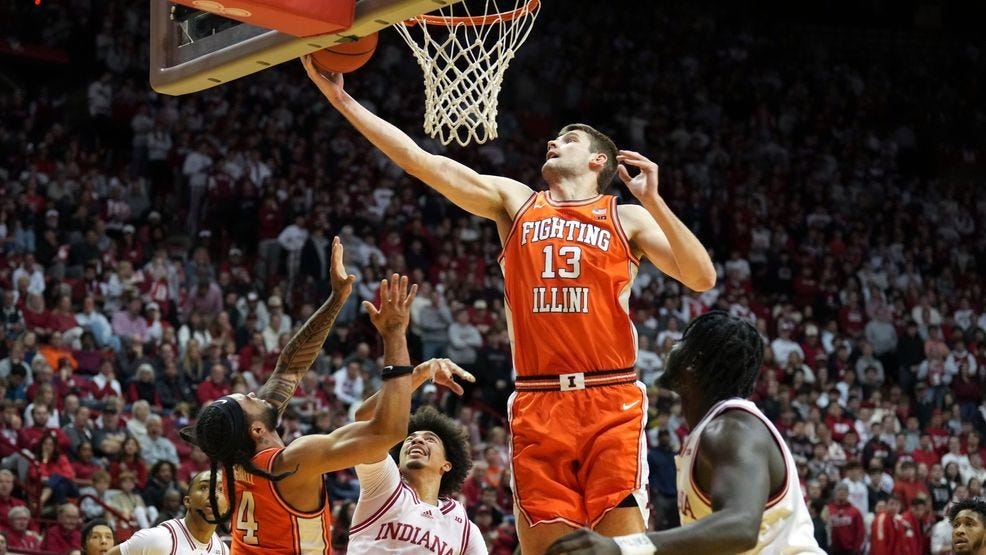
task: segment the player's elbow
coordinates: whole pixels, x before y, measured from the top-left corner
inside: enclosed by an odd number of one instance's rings
[[[703,272],[696,276],[692,277],[686,285],[691,289],[697,292],[702,292],[710,290],[715,286],[717,277],[714,270]]]
[[[751,514],[744,513],[734,515],[731,538],[733,546],[737,552],[745,552],[751,550],[756,547],[759,541],[760,524],[762,519],[762,514]]]
[[[370,421],[372,428],[371,433],[373,437],[373,441],[383,446],[387,449],[404,440],[407,434],[407,429],[408,423],[407,419],[387,419],[383,420],[375,419]]]

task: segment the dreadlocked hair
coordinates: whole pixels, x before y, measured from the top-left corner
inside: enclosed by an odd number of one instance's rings
[[[203,409],[197,421],[195,431],[196,443],[209,458],[211,465],[209,498],[210,497],[212,515],[215,521],[210,524],[224,524],[231,518],[235,504],[235,486],[234,467],[239,466],[249,473],[274,481],[278,481],[294,473],[296,470],[274,475],[255,466],[251,461],[255,451],[254,443],[248,434],[247,421],[241,407],[234,399],[222,398]],[[217,479],[217,471],[221,467],[223,471],[226,493],[229,503],[227,511],[222,514],[217,513],[219,505],[216,491]]]
[[[948,512],[948,517],[949,521],[953,521],[962,510],[969,510],[978,514],[979,520],[986,525],[986,501],[980,497],[974,497],[952,504]]]
[[[723,311],[716,310],[697,317],[685,328],[679,349],[680,365],[693,373],[699,392],[715,401],[735,397],[746,398],[752,393],[762,362],[764,347],[762,337],[752,325]]]
[[[439,491],[439,496],[449,496],[459,490],[470,472],[472,465],[472,460],[468,435],[459,425],[456,421],[440,413],[431,406],[422,406],[411,416],[408,426],[408,435],[418,431],[429,431],[435,434],[442,442],[446,458],[453,468],[442,476]],[[391,448],[391,456],[399,463],[400,453],[404,443],[402,442]]]

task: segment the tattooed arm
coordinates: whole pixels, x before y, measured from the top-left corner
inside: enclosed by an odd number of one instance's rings
[[[309,319],[290,340],[279,355],[274,372],[259,390],[257,396],[268,401],[278,408],[279,415],[283,414],[300,381],[310,368],[319,354],[335,320],[352,291],[355,276],[347,275],[343,262],[343,246],[337,236],[332,244],[330,269],[332,292],[329,298]]]

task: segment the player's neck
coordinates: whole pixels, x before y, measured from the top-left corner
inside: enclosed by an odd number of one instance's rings
[[[255,453],[259,453],[267,449],[278,447],[284,447],[283,440],[276,433],[271,431],[258,438],[255,443]]]
[[[553,179],[548,182],[550,199],[554,201],[575,201],[593,198],[599,194],[597,187],[595,175],[579,178],[573,176]]]
[[[681,393],[682,409],[682,414],[690,430],[694,429],[716,403],[718,401],[713,401],[683,392]]]
[[[438,506],[438,495],[441,483],[440,480],[434,480],[424,476],[419,473],[409,473],[404,476],[406,481],[415,492],[420,500],[431,505]]]
[[[215,532],[216,526],[208,523],[193,509],[187,513],[183,520],[191,535],[198,541],[203,544],[208,544]]]

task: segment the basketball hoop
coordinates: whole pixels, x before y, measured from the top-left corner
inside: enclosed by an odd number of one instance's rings
[[[497,137],[497,101],[506,69],[518,49],[528,37],[540,7],[540,0],[514,0],[513,10],[500,10],[497,0],[482,0],[484,11],[476,15],[470,12],[469,0],[440,9],[437,15],[422,15],[394,25],[411,49],[423,71],[426,97],[424,131],[446,145],[454,141],[465,147],[471,142],[482,143]],[[499,0],[504,3],[512,0]]]

